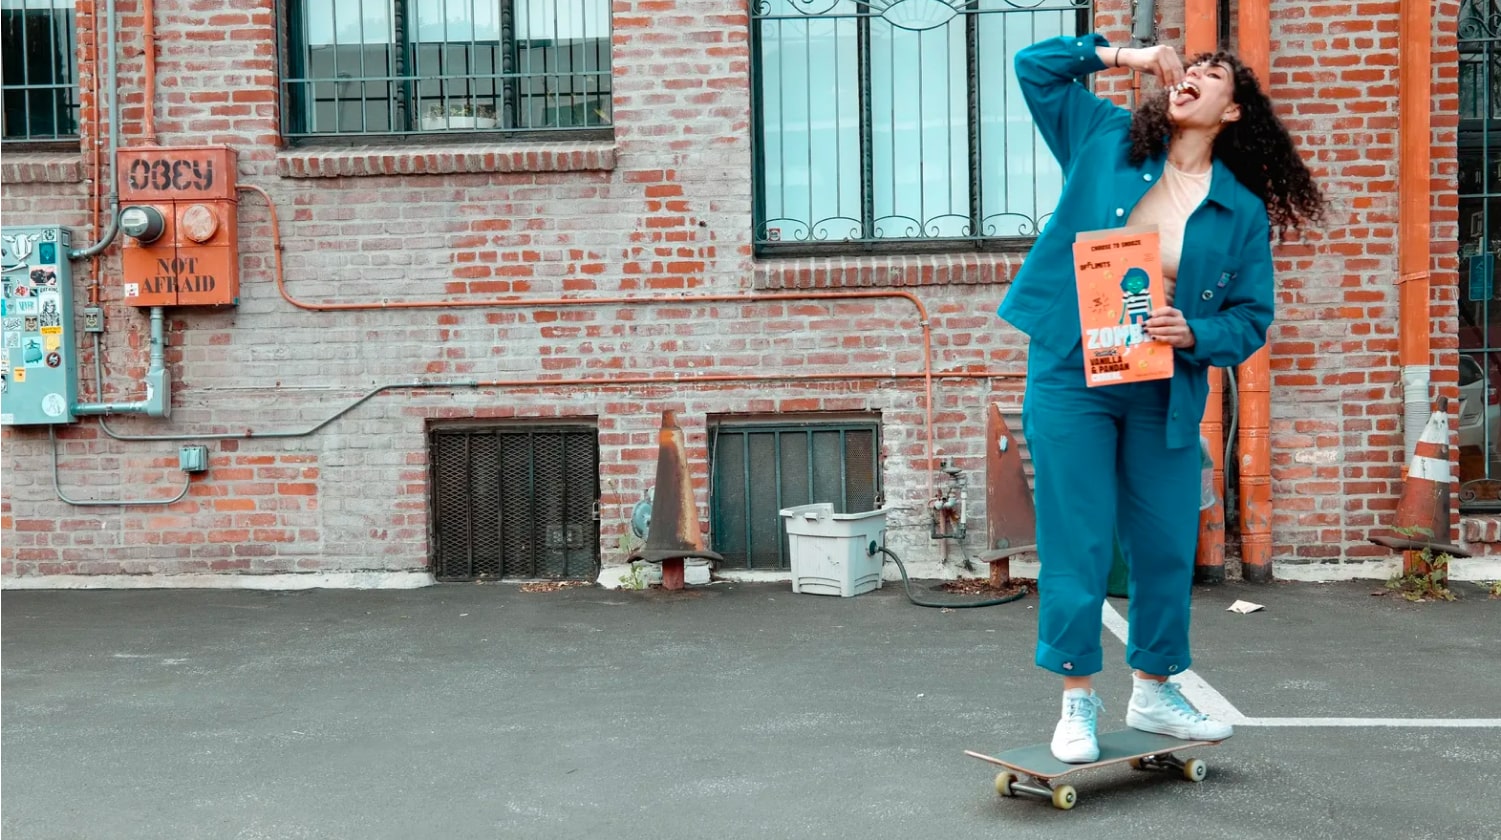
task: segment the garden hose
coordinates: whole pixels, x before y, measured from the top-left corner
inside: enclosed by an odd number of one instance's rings
[[[976,602],[964,602],[938,603],[919,600],[912,593],[909,579],[902,562],[896,554],[883,546],[878,546],[873,540],[868,547],[868,554],[873,556],[879,552],[886,555],[896,562],[902,578],[908,599],[917,606],[954,609],[982,607],[1004,604],[1017,600],[1029,593],[1027,587],[1023,586],[1016,592],[1001,598],[987,600]]]

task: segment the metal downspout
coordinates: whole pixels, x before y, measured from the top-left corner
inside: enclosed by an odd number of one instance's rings
[[[1197,583],[1212,584],[1223,582],[1225,575],[1225,508],[1223,451],[1225,447],[1223,375],[1221,369],[1212,367],[1207,371],[1209,388],[1200,434],[1207,442],[1213,463],[1214,504],[1200,514],[1194,578]],[[1185,58],[1216,50],[1219,33],[1220,0],[1187,0],[1185,12]]]
[[[1239,475],[1239,507],[1241,542],[1242,577],[1246,582],[1265,583],[1273,580],[1272,549],[1272,527],[1273,509],[1270,468],[1270,347],[1265,346],[1237,368],[1240,415],[1238,419]],[[1269,89],[1270,27],[1269,0],[1241,0],[1238,11],[1239,57],[1256,75],[1264,87]]]
[[[1429,392],[1431,372],[1430,267],[1430,175],[1431,5],[1423,0],[1401,0],[1399,7],[1399,126],[1398,221],[1399,355],[1402,387],[1404,448],[1402,470],[1412,460],[1418,440],[1431,412]],[[1405,552],[1404,567],[1411,572],[1418,561],[1414,552]],[[1433,537],[1448,543],[1448,532]]]
[[[75,260],[91,258],[99,254],[112,243],[119,230],[119,198],[117,164],[120,126],[120,98],[118,82],[118,48],[115,29],[117,14],[115,0],[106,0],[106,37],[109,49],[108,87],[110,96],[108,142],[110,169],[110,217],[108,226],[97,243],[84,248],[75,249],[69,252],[69,258]]]

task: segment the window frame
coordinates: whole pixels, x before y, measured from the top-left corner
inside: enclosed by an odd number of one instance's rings
[[[430,130],[420,128],[421,117],[409,103],[427,101],[408,89],[393,97],[392,114],[410,114],[402,120],[408,127],[386,132],[311,132],[294,130],[299,119],[306,119],[307,104],[301,105],[291,91],[294,84],[312,84],[303,73],[293,74],[302,53],[306,36],[294,22],[294,4],[306,4],[310,0],[281,0],[277,4],[276,48],[279,110],[278,129],[284,148],[344,148],[355,145],[379,148],[385,147],[462,145],[479,143],[522,144],[544,141],[587,142],[614,140],[613,5],[606,3],[609,12],[602,56],[606,63],[597,71],[588,71],[608,80],[609,121],[598,126],[540,128],[450,129]],[[390,84],[409,86],[434,77],[402,76],[419,42],[405,33],[407,0],[385,0],[390,4],[395,41],[390,46],[399,64]],[[513,45],[516,38],[502,27],[499,48],[504,50],[508,38]],[[500,15],[513,0],[493,0]],[[466,42],[429,42],[481,45],[492,43],[473,40]],[[495,100],[504,107],[502,95],[497,93]],[[469,74],[468,78],[485,78],[484,74]],[[366,97],[367,101],[380,102],[380,97]]]
[[[71,132],[32,137],[29,130],[25,135],[0,137],[0,147],[11,153],[37,152],[42,153],[77,152],[81,147],[83,126],[81,92],[79,85],[79,55],[80,51],[78,9],[77,0],[68,0],[69,8],[59,9],[52,4],[57,0],[51,0],[46,11],[67,13],[69,47],[65,69],[68,77],[65,81],[44,85],[32,85],[28,74],[23,85],[6,85],[0,80],[0,92],[7,94],[15,90],[52,89],[68,92],[69,105],[65,114],[53,114],[58,117],[66,116],[71,122]],[[30,60],[21,49],[23,65],[29,69]],[[54,58],[58,53],[55,36],[52,41]],[[23,8],[23,11],[45,11],[40,9]]]
[[[987,236],[875,238],[872,228],[878,220],[873,211],[870,126],[861,127],[862,182],[859,188],[865,239],[773,241],[762,230],[768,222],[766,205],[765,116],[760,92],[764,67],[761,22],[768,16],[757,11],[769,9],[768,0],[752,0],[749,21],[750,77],[750,135],[752,166],[751,241],[755,258],[966,253],[1024,253],[1030,249],[1056,207],[1035,216],[1033,233],[1010,236]],[[859,89],[855,97],[860,111],[870,110],[859,103],[870,96],[872,65],[864,51],[870,42],[870,21],[900,3],[886,0],[884,10],[875,10],[873,0],[853,0],[861,8],[860,32]],[[980,220],[979,197],[984,188],[984,179],[975,145],[978,137],[979,103],[972,97],[967,106],[969,143],[968,171],[971,221]],[[966,17],[966,81],[972,93],[976,85],[978,36],[973,30],[976,20],[986,12],[965,10],[977,8],[977,0],[939,0]],[[1038,11],[1076,15],[1075,31],[1084,35],[1095,31],[1096,5],[1094,0],[1067,0],[1074,8],[1052,6]],[[1026,14],[1033,9],[1023,0],[1005,0],[1014,10],[989,14]],[[831,10],[839,0],[825,0]]]

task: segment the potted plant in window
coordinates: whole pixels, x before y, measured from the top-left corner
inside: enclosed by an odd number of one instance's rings
[[[451,101],[445,107],[443,103],[432,104],[422,118],[422,130],[487,129],[496,127],[498,123],[495,106],[491,104],[481,104],[468,101]]]

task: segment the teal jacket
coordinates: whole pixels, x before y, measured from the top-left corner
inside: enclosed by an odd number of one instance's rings
[[[1091,93],[1080,81],[1087,75],[1106,68],[1094,51],[1108,42],[1097,34],[1052,38],[1024,48],[1014,59],[1018,82],[1039,131],[1063,169],[1065,179],[1058,205],[1011,283],[997,314],[1041,345],[1061,355],[1070,353],[1081,338],[1072,249],[1078,231],[1123,227],[1136,204],[1163,173],[1165,157],[1148,158],[1139,167],[1128,163],[1130,112]],[[1208,392],[1207,368],[1240,365],[1264,345],[1274,314],[1273,276],[1269,222],[1265,205],[1216,158],[1208,196],[1187,220],[1173,304],[1183,313],[1197,340],[1193,348],[1177,351],[1170,399],[1167,447],[1176,448],[1196,444]]]

